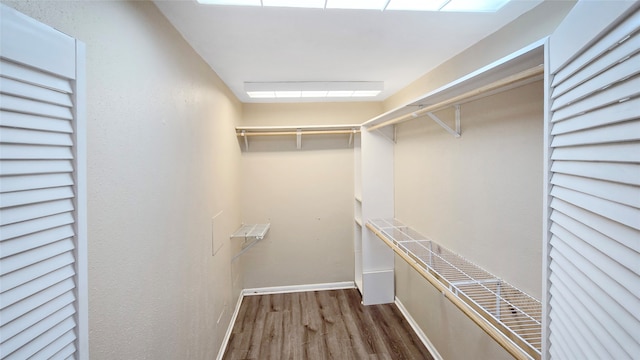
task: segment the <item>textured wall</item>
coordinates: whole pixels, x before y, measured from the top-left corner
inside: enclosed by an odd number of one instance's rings
[[[427,117],[411,121],[398,126],[395,164],[396,198],[396,217],[427,236],[540,300],[542,284],[542,253],[543,87],[540,81],[523,87],[462,105],[461,110],[462,137],[457,140]],[[511,358],[499,346],[414,271],[397,258],[396,285],[397,295],[421,325],[425,332],[445,359],[484,358],[488,359]],[[453,118],[451,110],[436,113],[450,124]]]
[[[244,283],[246,288],[350,281],[354,279],[353,223],[354,181],[353,147],[348,144],[349,135],[323,135],[319,136],[302,136],[302,150],[296,150],[296,136],[250,138],[249,151],[242,152],[242,214],[244,222],[271,222],[272,226],[268,237],[243,255]],[[243,111],[243,125],[280,125],[287,124],[308,125],[361,123],[381,112],[380,103],[319,103],[315,104],[245,104]]]
[[[398,126],[395,164],[396,198],[396,216],[417,228],[424,235],[461,254],[535,297],[540,298],[542,282],[541,273],[542,228],[543,94],[542,81],[469,103],[461,105],[461,118],[462,136],[456,139],[426,116]],[[435,114],[450,122],[453,118],[452,112],[444,111]]]
[[[233,128],[241,113],[240,105],[208,66],[203,62],[150,2],[100,1],[96,2],[4,1],[10,6],[83,41],[87,46],[87,66],[88,222],[90,355],[92,359],[211,359],[216,355],[234,307],[237,290],[231,291],[230,253],[234,252],[227,236],[240,224],[239,197],[239,152]],[[223,246],[212,258],[212,231]],[[220,213],[212,230],[211,218]]]

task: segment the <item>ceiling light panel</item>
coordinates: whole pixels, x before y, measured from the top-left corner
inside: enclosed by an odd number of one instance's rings
[[[385,10],[393,10],[416,11],[438,11],[448,0],[390,0]]]
[[[260,0],[196,0],[198,3],[203,4],[210,5],[241,6],[260,6],[262,5]]]
[[[326,5],[326,9],[350,9],[373,10],[383,10],[388,1],[389,0],[327,0]]]
[[[379,95],[384,88],[384,82],[374,81],[340,81],[332,82],[245,82],[244,87],[248,96],[253,99],[285,99],[302,98],[309,99],[363,97],[375,97]]]
[[[316,8],[323,9],[325,5],[325,0],[262,0],[263,6],[268,7],[289,7],[310,8]]]
[[[462,12],[496,12],[511,0],[451,0],[443,7],[442,7],[441,11]]]

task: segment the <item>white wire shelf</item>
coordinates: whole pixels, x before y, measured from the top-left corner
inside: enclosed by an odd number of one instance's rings
[[[260,240],[264,238],[270,227],[270,223],[266,224],[244,224],[237,230],[231,235],[231,238],[254,238]]]
[[[366,226],[409,263],[482,328],[516,358],[527,359],[541,359],[541,334],[542,305],[539,301],[460,256],[445,248],[394,219],[369,220]],[[475,313],[481,317],[471,316]]]

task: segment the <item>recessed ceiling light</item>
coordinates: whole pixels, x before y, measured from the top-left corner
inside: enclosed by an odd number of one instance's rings
[[[383,10],[388,0],[327,0],[326,5],[326,9],[350,9],[373,10]]]
[[[328,97],[350,97],[353,95],[354,91],[336,90],[334,91],[328,91],[327,96]]]
[[[244,87],[248,96],[253,99],[261,99],[276,98],[280,99],[289,98],[323,98],[346,97],[374,97],[380,94],[384,87],[384,83],[379,81],[356,81],[350,82],[346,81],[326,82],[297,82],[245,82]]]
[[[417,11],[438,11],[448,0],[390,0],[385,10],[394,10]]]
[[[275,91],[276,98],[300,98],[301,96],[301,91]]]
[[[451,0],[445,5],[441,9],[441,11],[462,12],[496,12],[511,0]]]
[[[302,91],[301,93],[301,97],[306,98],[322,98],[327,96],[328,91]]]
[[[388,10],[425,11],[477,12],[496,12],[511,0],[325,0],[211,0],[196,0],[199,4],[218,5],[253,6],[276,7],[287,7],[327,9]]]
[[[275,92],[273,91],[247,91],[248,96],[251,98],[275,98]]]
[[[362,90],[358,91],[354,91],[352,95],[352,97],[374,97],[378,95],[382,91],[376,90]]]
[[[243,6],[260,6],[262,5],[260,0],[197,0],[197,2],[201,4],[212,5],[222,5]]]
[[[263,6],[268,7],[291,7],[312,8],[318,8],[322,9],[325,5],[325,0],[262,0]]]

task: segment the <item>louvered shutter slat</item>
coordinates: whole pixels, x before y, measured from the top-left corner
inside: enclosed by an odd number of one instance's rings
[[[635,54],[627,58],[612,59],[616,61],[610,68],[599,74],[589,72],[590,68],[584,70],[589,73],[585,77],[584,81],[569,89],[566,93],[554,97],[552,111],[556,111],[571,103],[575,102],[597,93],[621,81],[626,78],[635,76],[640,73],[640,69],[637,65],[640,60],[640,55]],[[632,40],[640,46],[640,38]],[[557,93],[554,90],[554,95]]]
[[[52,104],[18,97],[4,94],[0,94],[0,105],[4,110],[30,114],[39,115],[61,119],[66,119],[70,120],[74,118],[70,108]]]
[[[567,147],[558,147],[554,149],[551,158],[554,160],[566,160],[589,161],[626,162],[634,162],[640,152],[640,142],[620,142],[613,144],[586,145]]]
[[[37,353],[60,337],[60,334],[65,334],[74,328],[76,324],[72,317],[69,317],[52,327],[44,333],[31,341],[24,346],[9,355],[6,359],[25,359],[35,355]]]
[[[640,209],[604,200],[594,196],[567,188],[554,186],[550,194],[555,197],[597,214],[638,230],[640,230],[640,224],[637,219],[640,219]]]
[[[567,229],[560,226],[555,223],[551,230],[556,241],[554,244],[565,254],[572,254],[570,257],[574,263],[580,264],[579,268],[585,273],[588,273],[590,278],[594,280],[599,280],[600,286],[605,292],[617,294],[617,302],[632,314],[633,309],[640,308],[640,299],[638,299],[638,293],[640,289],[636,288],[634,280],[638,275],[628,268],[623,266],[614,259],[599,251],[593,247],[578,240],[580,238],[573,234]],[[607,274],[616,274],[617,276],[613,278]]]
[[[0,329],[0,339],[7,340],[22,332],[41,321],[60,309],[70,304],[74,304],[75,298],[71,292],[66,292],[60,296],[38,307],[24,315],[20,321],[13,321],[6,324]]]
[[[25,82],[65,93],[72,93],[72,88],[69,81],[54,75],[28,67],[17,64],[8,60],[0,59],[0,75],[7,78],[19,80]]]
[[[0,169],[4,175],[8,176],[11,175],[36,174],[52,173],[73,172],[73,166],[70,160],[50,160],[0,160]]]
[[[556,173],[551,180],[551,184],[566,188],[570,187],[575,190],[582,192],[588,192],[600,198],[635,207],[640,209],[640,189],[630,185],[623,184],[582,177]]]
[[[554,122],[580,115],[582,113],[591,111],[608,105],[617,103],[640,95],[640,76],[636,76],[623,82],[615,84],[584,99],[580,99],[552,113],[551,121]]]
[[[601,216],[595,213],[586,210],[582,208],[556,198],[551,201],[551,208],[561,214],[569,217],[608,237],[613,239],[621,245],[630,249],[636,252],[640,252],[640,244],[637,240],[640,236],[640,231],[623,225],[617,222]]]
[[[59,200],[38,204],[21,206],[13,208],[0,209],[0,217],[1,225],[16,223],[50,215],[59,214],[65,212],[74,211],[72,200],[65,199],[67,200]]]
[[[49,228],[39,232],[35,232],[20,238],[1,242],[0,247],[2,251],[0,254],[0,258],[8,257],[11,256],[52,243],[56,242],[63,239],[72,237],[74,233],[72,226],[68,225],[53,228]]]
[[[72,102],[69,94],[51,90],[29,84],[22,81],[17,81],[9,78],[5,78],[0,85],[0,92],[10,95],[39,101],[68,107],[72,107]]]
[[[52,286],[47,289],[35,294],[33,294],[24,300],[7,307],[0,308],[0,318],[2,318],[4,323],[8,323],[23,316],[38,307],[43,305],[60,296],[68,292],[71,292],[75,287],[74,281],[71,279],[67,279]]]
[[[59,351],[55,354],[51,356],[52,357],[48,360],[59,360],[72,359],[72,355],[76,352],[76,348],[73,342],[71,342],[65,346]]]
[[[590,161],[559,161],[557,160],[553,162],[551,170],[554,173],[560,173],[585,177],[632,185],[640,185],[640,165],[627,163],[610,163]]]
[[[19,113],[8,111],[0,111],[0,126],[37,130],[50,131],[64,133],[72,133],[73,129],[71,121],[62,119],[58,119],[28,114]]]
[[[640,96],[632,99],[595,110],[577,117],[571,118],[555,123],[551,131],[552,135],[564,134],[569,132],[582,130],[632,120],[638,116],[637,109],[640,108]]]
[[[29,190],[0,194],[0,208],[10,207],[44,202],[63,199],[68,199],[74,197],[73,190],[68,186],[63,187],[58,187],[43,189]]]
[[[32,264],[73,249],[73,243],[68,239],[58,241],[23,252],[17,254],[10,257],[3,258],[2,269],[0,269],[0,274],[4,275],[21,268],[27,267]],[[5,307],[6,303],[0,305]]]
[[[11,192],[32,189],[40,189],[65,186],[70,186],[74,184],[72,175],[69,173],[55,173],[51,174],[34,175],[22,176],[5,176],[0,178],[0,192]]]
[[[66,252],[36,263],[31,266],[3,275],[0,279],[3,283],[2,288],[2,292],[10,290],[26,283],[55,270],[74,263],[74,258],[72,252]]]
[[[6,143],[21,144],[49,145],[62,146],[71,146],[73,142],[70,134],[47,131],[32,130],[7,127],[1,127],[0,142]]]
[[[73,331],[68,331],[62,336],[58,338],[45,347],[36,354],[35,353],[34,358],[40,358],[53,359],[57,353],[68,347],[70,345],[72,345],[76,338],[76,337]]]
[[[600,74],[616,64],[629,58],[637,54],[640,48],[640,34],[636,32],[622,43],[606,52],[599,57],[593,62],[585,64],[585,66],[557,85],[554,89],[554,95],[561,96],[578,85],[583,83],[596,74]]]
[[[636,274],[640,274],[640,260],[638,252],[584,224],[558,211],[553,211],[550,218],[556,223],[563,227],[603,253],[607,254],[617,262]],[[634,291],[639,291],[639,288]]]
[[[587,329],[591,330],[608,352],[624,358],[629,358],[628,353],[635,348],[634,342],[636,341],[628,330],[633,324],[632,319],[625,319],[621,322],[611,321],[616,318],[628,316],[628,312],[623,309],[607,294],[603,292],[600,288],[591,286],[591,281],[572,263],[566,258],[557,252],[553,254],[561,261],[552,262],[551,267],[553,273],[550,278],[552,282],[552,289],[558,298],[565,298],[572,308],[579,312],[581,317],[588,325]],[[555,308],[555,318],[561,320],[568,311],[562,308]],[[602,306],[607,305],[611,307],[606,309]],[[561,338],[569,335],[562,333]],[[616,358],[612,354],[609,358]],[[626,350],[622,345],[625,344]]]
[[[10,354],[32,341],[44,333],[50,328],[58,324],[64,320],[73,316],[75,312],[73,305],[66,305],[49,316],[43,319],[29,328],[8,340],[3,343],[3,350],[9,354]],[[47,359],[48,357],[42,357]]]
[[[589,129],[582,131],[571,132],[571,133],[554,136],[552,146],[557,147],[585,144],[597,144],[627,141],[640,140],[640,123],[632,121],[630,122],[625,122],[603,127]]]
[[[10,240],[11,239],[22,236],[36,233],[50,228],[54,228],[74,223],[73,213],[65,212],[59,214],[38,218],[3,226],[0,235],[0,241]]]
[[[0,145],[0,152],[2,155],[3,159],[73,159],[72,149],[70,147],[62,146],[32,145],[26,145],[6,144],[7,143]]]

